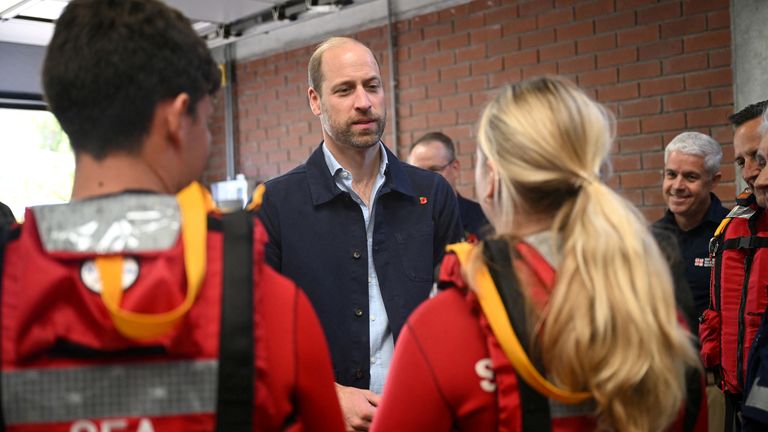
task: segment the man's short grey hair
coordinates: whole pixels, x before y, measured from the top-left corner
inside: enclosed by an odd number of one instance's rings
[[[711,136],[697,132],[683,132],[670,141],[665,150],[664,159],[665,165],[668,161],[669,157],[672,152],[677,152],[686,155],[698,156],[704,158],[704,166],[711,177],[719,171],[723,153],[720,145]]]

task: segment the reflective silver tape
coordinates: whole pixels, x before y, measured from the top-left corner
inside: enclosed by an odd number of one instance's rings
[[[760,410],[768,412],[768,387],[762,386],[760,382],[759,378],[757,376],[745,402],[745,405],[756,408]]]
[[[729,213],[726,217],[737,218],[749,218],[756,212],[753,208],[749,207],[739,206],[735,206]]]
[[[163,250],[170,248],[177,241],[181,226],[179,209],[175,196],[143,193],[126,193],[117,195],[74,202],[67,204],[39,206],[32,208],[38,227],[39,234],[45,251],[52,252],[124,253]]]
[[[215,412],[218,360],[188,361],[132,364],[7,371],[2,374],[2,399],[6,422],[10,425],[30,423],[60,422],[109,417],[177,415]]]

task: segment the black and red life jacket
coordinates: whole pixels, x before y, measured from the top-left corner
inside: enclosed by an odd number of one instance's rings
[[[721,386],[724,391],[734,394],[742,394],[747,364],[747,357],[768,302],[768,213],[756,205],[753,195],[740,196],[738,204],[721,223],[710,243],[710,258],[715,259],[710,286],[710,305],[700,319],[701,358],[706,368],[720,368],[722,376]]]

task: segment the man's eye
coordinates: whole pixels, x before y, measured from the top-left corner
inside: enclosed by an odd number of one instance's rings
[[[735,160],[736,165],[740,168],[743,168],[745,164],[745,163],[744,159],[739,158]]]

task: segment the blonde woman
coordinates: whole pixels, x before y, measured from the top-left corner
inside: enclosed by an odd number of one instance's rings
[[[390,374],[374,424],[373,431],[491,431],[567,431],[596,430],[623,431],[706,430],[706,408],[700,390],[699,361],[689,332],[679,322],[669,270],[641,215],[600,180],[599,171],[611,147],[611,118],[605,110],[572,84],[560,78],[542,77],[507,86],[485,109],[479,124],[476,178],[476,190],[484,211],[496,229],[497,236],[474,247],[460,245],[444,258],[439,282],[444,291],[414,312],[400,336]]]

